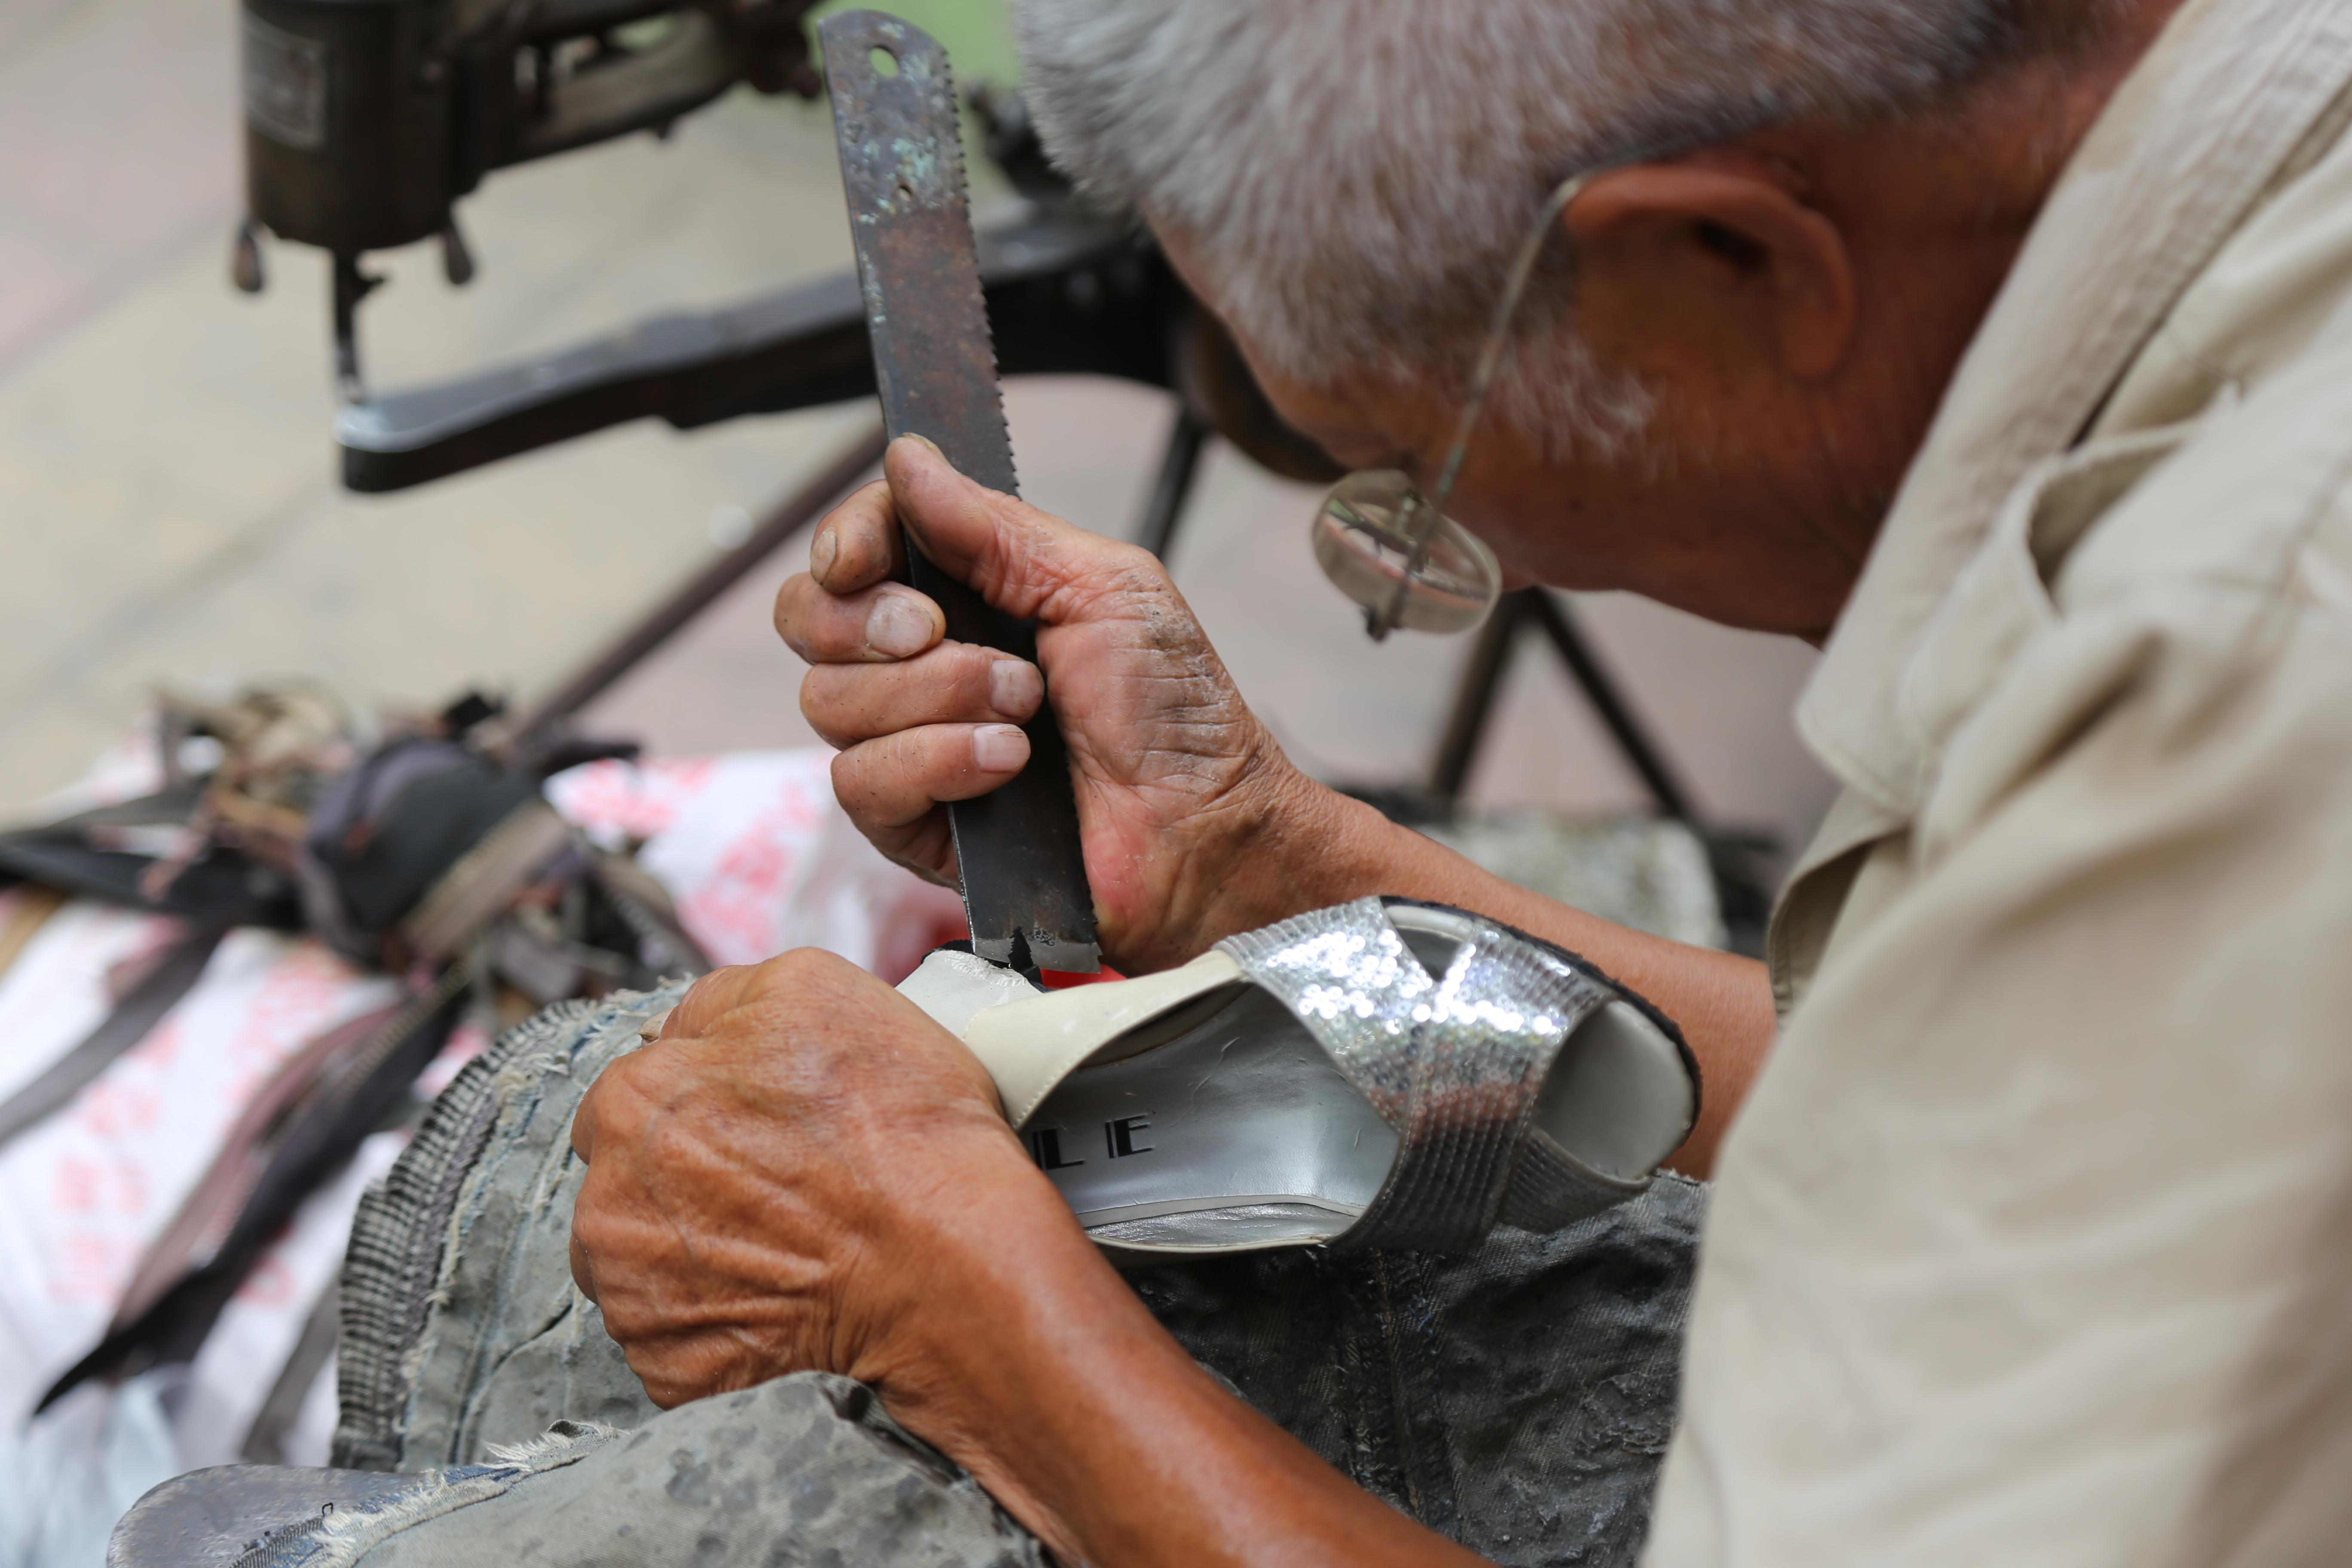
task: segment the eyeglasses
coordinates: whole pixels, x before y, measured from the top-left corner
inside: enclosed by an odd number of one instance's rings
[[[1537,262],[1559,216],[1582,189],[1589,176],[1578,174],[1554,188],[1514,261],[1474,369],[1450,447],[1431,495],[1425,498],[1401,469],[1359,471],[1343,478],[1326,497],[1310,528],[1314,554],[1328,578],[1365,611],[1367,632],[1377,642],[1400,626],[1434,633],[1456,633],[1477,626],[1500,597],[1500,566],[1489,547],[1443,511],[1456,484],[1507,339],[1507,331]]]

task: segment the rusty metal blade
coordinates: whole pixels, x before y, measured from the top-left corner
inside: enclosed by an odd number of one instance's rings
[[[936,443],[959,470],[994,490],[1018,493],[972,237],[953,82],[944,50],[923,31],[884,13],[857,9],[826,17],[819,28],[882,407],[888,435],[920,434]],[[998,963],[1091,973],[1100,963],[1067,755],[1051,709],[1050,699],[1027,727],[1032,759],[1020,775],[991,795],[950,807],[975,952]],[[944,610],[948,637],[1035,659],[1035,625],[991,608],[976,593],[935,567],[908,540],[909,580]]]

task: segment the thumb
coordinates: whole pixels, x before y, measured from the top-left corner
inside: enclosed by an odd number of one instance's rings
[[[884,474],[900,521],[933,564],[975,589],[992,607],[1017,616],[1058,625],[1084,617],[1086,603],[1114,580],[1136,548],[1100,537],[1011,496],[988,489],[958,471],[936,445],[922,436],[907,435],[892,442],[884,458]]]

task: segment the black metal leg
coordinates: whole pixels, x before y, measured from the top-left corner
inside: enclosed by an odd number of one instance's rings
[[[1547,636],[1628,762],[1642,778],[1664,815],[1696,826],[1700,821],[1689,793],[1624,700],[1612,677],[1600,662],[1574,623],[1570,611],[1550,594],[1539,588],[1528,590],[1528,613]]]
[[[337,384],[340,396],[347,403],[365,401],[366,393],[360,365],[356,334],[356,311],[362,300],[383,282],[383,277],[363,272],[358,254],[339,252],[333,256],[331,277],[331,311]]]
[[[1697,825],[1698,819],[1689,792],[1624,700],[1615,681],[1586,641],[1567,607],[1547,590],[1535,586],[1506,595],[1483,626],[1463,677],[1432,773],[1432,791],[1445,800],[1458,798],[1481,744],[1502,679],[1510,665],[1518,631],[1530,620],[1543,631],[1628,763],[1642,779],[1664,816]]]
[[[1182,514],[1210,427],[1181,405],[1166,443],[1162,460],[1136,542],[1164,562]]]
[[[1430,788],[1441,799],[1450,802],[1459,797],[1484,736],[1502,676],[1508,668],[1524,613],[1526,589],[1504,595],[1479,629],[1474,648],[1463,673],[1432,772]]]

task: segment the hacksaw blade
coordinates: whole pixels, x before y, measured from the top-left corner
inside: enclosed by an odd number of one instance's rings
[[[889,437],[919,433],[934,442],[960,471],[993,490],[1018,493],[966,195],[961,131],[949,61],[937,40],[903,20],[874,10],[848,10],[819,24],[852,231],[885,422]],[[989,795],[949,807],[975,952],[996,963],[1090,973],[1100,965],[1067,753],[1050,706],[1050,696],[1025,729],[1031,759],[1020,775]],[[930,563],[908,537],[909,582],[942,607],[949,637],[1036,659],[1035,624],[1000,612]]]

